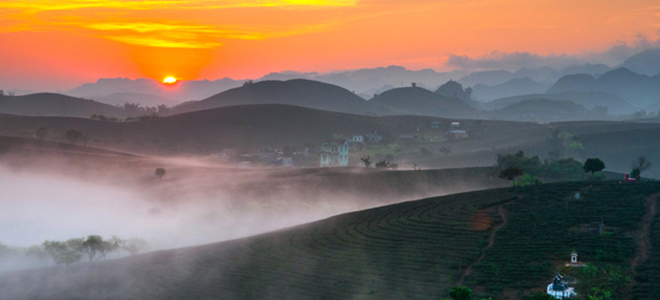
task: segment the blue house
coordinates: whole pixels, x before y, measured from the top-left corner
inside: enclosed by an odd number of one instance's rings
[[[327,167],[346,166],[348,165],[349,147],[348,141],[344,139],[327,139],[323,141],[321,146],[320,161],[320,167]]]

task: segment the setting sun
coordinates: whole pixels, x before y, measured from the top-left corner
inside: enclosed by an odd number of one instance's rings
[[[167,77],[163,80],[163,83],[168,84],[173,84],[177,82],[177,79],[171,76]]]

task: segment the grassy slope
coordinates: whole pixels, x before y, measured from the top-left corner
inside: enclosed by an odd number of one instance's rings
[[[598,264],[605,257],[615,257],[625,274],[632,274],[629,266],[636,249],[635,233],[645,212],[644,203],[649,194],[660,192],[660,184],[652,183],[623,185],[616,182],[599,183],[564,183],[517,189],[497,189],[409,202],[341,215],[317,222],[250,238],[196,247],[152,253],[113,261],[76,265],[65,268],[4,274],[0,279],[0,291],[10,298],[51,299],[84,299],[93,296],[97,299],[179,299],[220,297],[224,299],[385,299],[437,299],[445,296],[449,288],[459,281],[467,267],[472,265],[472,271],[466,280],[467,284],[481,293],[498,294],[503,299],[515,299],[518,290],[524,293],[545,288],[573,249],[578,251],[582,261]],[[599,235],[587,230],[585,226],[602,218],[609,234]],[[493,246],[486,251],[482,261],[477,261],[487,245],[491,230],[504,222],[504,216],[507,222],[496,232]],[[572,197],[577,190],[583,194],[577,201]],[[631,287],[613,291],[619,296]],[[657,245],[657,233],[652,240]],[[659,268],[647,263],[646,267]],[[504,215],[498,213],[501,206]],[[578,292],[583,293],[578,283]]]

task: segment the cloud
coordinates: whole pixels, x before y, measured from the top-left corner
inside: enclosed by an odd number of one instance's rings
[[[169,9],[216,9],[246,7],[289,7],[293,6],[310,7],[318,6],[322,7],[335,6],[355,6],[356,0],[244,0],[240,1],[230,0],[152,0],[147,1],[143,0],[117,0],[113,1],[97,0],[10,0],[8,1],[0,2],[0,9],[4,8],[9,9],[16,9],[31,13],[47,11],[77,10],[95,8],[130,10]]]
[[[514,71],[523,68],[530,68],[551,67],[556,69],[560,69],[575,65],[579,65],[587,63],[598,64],[605,64],[611,66],[618,66],[631,56],[646,50],[653,48],[660,48],[660,40],[653,41],[642,35],[638,35],[634,41],[630,43],[619,41],[609,48],[602,51],[593,51],[585,52],[573,55],[562,54],[545,56],[528,52],[516,52],[508,53],[496,51],[480,57],[474,58],[462,55],[450,54],[445,66],[451,68],[471,70],[486,70],[501,69]]]

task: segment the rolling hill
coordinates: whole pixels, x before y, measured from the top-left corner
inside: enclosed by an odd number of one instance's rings
[[[519,299],[523,295],[544,289],[558,271],[578,279],[573,285],[580,296],[593,293],[592,287],[606,288],[614,298],[650,299],[659,291],[655,284],[660,266],[655,256],[660,237],[657,210],[659,183],[621,184],[617,182],[579,182],[553,184],[515,189],[499,189],[459,194],[408,202],[340,215],[319,221],[248,238],[173,250],[161,251],[112,260],[39,270],[0,273],[0,296],[12,299],[203,299],[221,297],[225,299],[436,299],[447,297],[449,289],[458,284],[465,284],[481,296],[492,296],[501,299]],[[571,251],[578,251],[580,261],[589,263],[598,270],[607,270],[604,281],[600,272],[587,272],[564,266]],[[603,223],[600,234],[594,223]]]
[[[315,81],[299,79],[285,81],[263,81],[245,85],[241,87],[232,89],[203,100],[190,102],[172,108],[171,114],[178,114],[182,113],[229,106],[259,104],[279,104],[292,105],[329,111],[357,114],[369,114],[376,115],[391,114],[388,110],[370,103],[359,96],[345,89],[332,85]]]
[[[398,88],[387,91],[373,98],[369,102],[386,108],[398,114],[407,115],[414,115],[431,116],[445,118],[477,118],[482,115],[479,112],[464,101],[457,98],[446,97],[422,88],[414,87]]]
[[[119,93],[114,93],[104,96],[100,96],[94,97],[94,100],[108,104],[113,105],[120,106],[126,103],[135,103],[139,104],[144,107],[145,106],[155,107],[159,105],[175,106],[181,102],[169,99],[154,95],[138,93],[124,92]]]
[[[585,92],[569,92],[538,94],[530,94],[504,98],[496,99],[492,101],[482,104],[483,108],[489,110],[494,110],[503,108],[510,105],[524,100],[537,99],[544,99],[570,101],[576,104],[581,105],[588,109],[593,109],[598,106],[607,107],[610,114],[623,114],[635,112],[635,108],[630,104],[617,95],[605,92],[591,91],[587,91]]]
[[[491,112],[492,116],[498,119],[506,120],[525,121],[547,122],[556,121],[579,120],[587,120],[597,118],[597,115],[581,106],[569,101],[543,99],[539,99],[528,99],[517,102],[500,109]]]
[[[91,100],[81,99],[59,94],[47,93],[40,93],[21,96],[0,96],[0,113],[29,116],[47,116],[70,117],[88,118],[94,114],[101,114],[107,117],[125,118],[126,114],[124,110],[117,107]]]
[[[496,99],[521,95],[542,93],[548,88],[547,85],[537,82],[527,77],[523,78],[515,78],[500,84],[492,86],[480,84],[473,86],[473,96],[477,101],[486,102]]]

